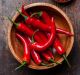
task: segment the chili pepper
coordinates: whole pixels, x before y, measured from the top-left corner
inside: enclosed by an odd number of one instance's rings
[[[43,18],[41,19],[43,19],[45,23],[50,24],[51,22],[51,20],[49,16],[46,12],[47,11],[41,11],[39,12],[34,13],[30,16],[33,17],[34,15],[38,15],[38,16]]]
[[[22,5],[22,13],[26,16],[31,17],[37,13],[34,13],[30,16],[28,15],[24,8],[24,5]],[[37,32],[39,36],[40,35],[41,38],[44,39],[44,37],[41,32],[37,31],[39,32]],[[41,13],[40,11],[39,13]],[[45,11],[44,13],[46,13]],[[46,16],[46,15],[45,14],[45,16]],[[48,22],[49,22],[49,21],[48,20]]]
[[[31,42],[33,42],[29,39],[28,38],[28,42],[31,53],[32,58],[37,65],[40,65],[47,66],[47,64],[43,63],[41,58],[39,54],[33,49],[30,48]]]
[[[45,50],[52,44],[55,37],[55,26],[54,28],[55,23],[52,23],[52,28],[51,26],[52,30],[51,28],[51,34],[49,40],[43,45],[44,44],[39,44],[36,42],[32,44],[32,48],[36,50],[37,51],[44,51]]]
[[[15,69],[15,70],[19,69],[25,65],[30,63],[30,51],[28,47],[28,44],[25,38],[20,35],[21,34],[16,33],[16,37],[19,39],[20,39],[24,46],[24,52],[23,61],[21,65]]]
[[[29,28],[23,23],[17,23],[13,22],[9,17],[7,18],[14,24],[17,29],[18,30],[24,33],[26,33],[29,37],[33,37],[32,36],[34,32],[33,30]],[[41,42],[39,41],[41,40],[38,35],[35,35],[34,37],[36,41],[37,39],[37,42]]]
[[[51,30],[49,30],[49,27],[46,25],[49,31],[51,32],[51,35],[48,41],[43,45],[40,44],[36,42],[32,44],[32,48],[36,50],[37,51],[42,51],[46,49],[52,44],[55,37],[55,23],[51,23]],[[25,19],[26,21],[25,22],[29,21],[27,22],[31,23],[36,26],[39,26],[39,28],[42,28],[40,29],[45,30],[45,27],[43,23],[39,20],[35,21],[37,20],[31,18],[24,15],[17,9],[17,10]],[[25,18],[25,17],[26,17],[27,18]]]
[[[19,11],[17,7],[16,9],[24,18],[26,23],[32,25],[37,28],[41,29],[41,30],[50,32],[51,28],[47,25],[46,25],[38,19],[29,17],[30,16],[26,16]]]
[[[42,52],[43,57],[48,61],[58,64],[62,64],[57,62],[56,62],[52,59],[54,59],[54,57],[51,51],[49,50],[44,51],[46,52]],[[47,39],[43,34],[39,34],[43,37],[41,38],[45,37],[44,38],[43,42],[44,41],[43,43],[48,40]],[[32,37],[33,42],[34,40],[34,38]],[[35,33],[37,31],[36,29]]]
[[[47,54],[46,51],[44,52],[42,52],[42,56],[48,61],[54,63],[54,62],[50,55]]]
[[[62,45],[58,37],[58,35],[56,35],[56,36],[53,47],[55,48],[59,55],[60,53],[61,57],[62,55],[64,59],[67,63],[70,68],[71,66],[68,61],[65,55],[65,50]],[[52,21],[53,23],[53,19],[52,17]]]
[[[72,36],[75,35],[67,31],[60,28],[58,28],[55,30],[59,33],[65,34],[69,36]]]
[[[37,15],[42,17],[45,23],[47,23],[47,25],[50,25],[51,21],[50,17],[49,16],[45,11],[40,11],[42,12],[37,12],[32,14],[31,17],[37,14]],[[60,28],[56,28],[56,31],[59,33],[65,34],[71,36],[73,36],[73,34],[67,31]]]
[[[56,37],[54,41],[53,47],[55,48],[59,55],[63,56],[64,59],[67,63],[70,68],[71,66],[68,61],[65,55],[65,51],[58,37]],[[62,63],[57,63],[57,62],[55,63],[60,64]],[[50,35],[47,36],[50,37]]]
[[[40,65],[47,66],[47,65],[43,63],[41,59],[39,54],[34,50],[32,50],[31,53],[32,57],[36,64]]]
[[[53,60],[54,58],[53,54],[51,50],[46,50],[46,53],[49,54],[49,55]]]
[[[50,50],[46,50],[48,51],[42,52],[42,55],[45,59],[46,60],[53,63],[60,64],[62,63],[55,62],[54,59],[53,55]]]
[[[22,13],[26,16],[30,16],[26,13],[26,10],[24,8],[24,3],[21,8]]]
[[[70,68],[71,66],[68,61],[65,55],[65,51],[61,43],[57,37],[54,42],[54,46],[56,50],[58,53],[59,54],[62,56],[63,56],[63,57],[67,63]]]
[[[41,39],[43,41],[39,43],[44,44],[48,40],[45,35],[42,32],[38,31],[38,29],[34,31],[34,33],[32,37],[32,40],[33,42],[32,43],[34,43],[34,35],[35,35],[35,33],[36,33],[36,35],[40,36]],[[36,32],[37,32],[37,33]],[[37,40],[36,40],[37,41]]]
[[[60,44],[60,42],[58,38],[56,38],[54,42],[54,46],[57,52],[61,55],[65,53],[64,47],[63,49],[61,42]]]
[[[59,40],[56,39],[54,43],[54,46],[57,51],[60,55],[64,54],[65,52]],[[69,66],[70,66],[69,62],[66,60],[65,55],[63,55],[64,58],[67,62]],[[53,23],[53,19],[52,17],[52,21]],[[58,47],[58,45],[59,45],[59,46]]]

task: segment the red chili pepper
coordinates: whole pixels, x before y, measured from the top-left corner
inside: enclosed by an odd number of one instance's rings
[[[55,48],[58,53],[58,54],[62,55],[64,59],[67,63],[70,68],[71,66],[68,61],[65,55],[65,50],[62,45],[58,38],[56,38],[54,42],[53,48],[54,47]]]
[[[33,30],[29,28],[23,23],[17,23],[13,22],[8,16],[8,18],[15,26],[18,30],[24,33],[26,33],[29,37],[33,37],[32,36],[34,32]],[[41,39],[40,38],[37,34],[36,36],[35,34],[34,39],[38,41],[36,42],[40,42]]]
[[[32,50],[31,53],[33,59],[35,63],[39,65],[43,65],[45,66],[47,65],[43,63],[41,59],[39,54],[34,50]]]
[[[51,51],[49,50],[44,51],[46,52],[42,52],[42,54],[47,61],[49,61],[56,63],[56,64],[60,64],[61,63],[56,62],[52,59],[54,59],[54,57]],[[41,34],[40,34],[43,39],[44,37],[43,42],[43,43],[47,41],[47,39],[45,35]],[[51,60],[49,60],[49,59],[50,59]]]
[[[64,50],[61,43],[59,42],[59,40],[56,39],[55,41],[54,46],[60,55],[64,54],[66,52]],[[44,15],[42,14],[42,16],[45,19],[46,23],[52,22],[50,21],[49,16],[45,13]],[[46,20],[47,17],[49,19],[49,21]],[[71,34],[67,33],[68,35],[71,35]],[[58,29],[58,31],[61,31]],[[45,15],[46,15],[46,16]],[[66,33],[66,32],[65,33]]]
[[[29,19],[25,20],[26,23],[32,25],[36,28],[38,28],[44,31],[46,31],[50,32],[50,28],[51,29],[48,25],[46,25],[38,19],[34,18],[27,18]]]
[[[44,28],[46,28],[47,29],[48,28],[49,29],[49,27],[48,26],[44,27],[44,24],[39,20],[35,18],[30,18],[31,17],[36,13],[33,14],[30,16],[26,12],[23,5],[22,5],[22,10],[24,11],[22,13],[26,16],[28,17],[28,20],[26,20],[27,22],[26,23],[31,23],[31,22],[28,21],[34,21],[32,22],[32,25],[36,25],[35,27],[37,26],[39,26],[39,28],[43,29],[43,30],[46,30]],[[43,16],[47,16],[47,14],[45,15],[46,12],[43,13]],[[50,22],[48,21],[49,19],[47,18],[47,22]],[[42,14],[41,11],[40,14]],[[34,23],[36,21],[36,23]],[[38,24],[40,24],[38,25]],[[43,25],[41,26],[41,25]],[[30,18],[30,19],[29,18]]]
[[[53,54],[51,50],[47,50],[46,53],[49,54],[49,55],[53,60],[54,58]]]
[[[51,23],[51,29],[49,29],[49,27],[47,25],[43,24],[40,20],[37,20],[37,23],[36,23],[36,20],[26,16],[21,13],[18,9],[17,10],[25,19],[26,20],[26,23],[28,21],[29,23],[32,23],[33,25],[35,25],[36,27],[39,26],[39,28],[41,28],[42,30],[45,30],[45,26],[47,26],[48,29],[46,29],[50,31],[51,34],[51,36],[50,36],[49,40],[43,45],[36,42],[32,44],[32,48],[35,49],[36,51],[43,51],[43,50],[46,50],[52,44],[55,37],[55,23]],[[36,26],[36,25],[38,25]]]
[[[47,66],[47,65],[43,63],[41,58],[39,54],[34,50],[30,48],[31,42],[31,41],[32,40],[28,39],[29,46],[31,53],[32,58],[37,65],[40,65]]]
[[[34,15],[38,15],[38,16],[43,18],[41,19],[43,19],[45,23],[50,24],[51,21],[49,15],[45,12],[47,11],[39,11],[41,12],[36,12],[31,15],[32,18]]]
[[[62,64],[54,61],[54,57],[51,51],[49,50],[44,51],[46,52],[42,52],[43,57],[48,61],[58,64]],[[46,35],[40,34],[42,38],[45,38],[41,40],[43,40],[43,43],[47,41],[47,38],[44,36]],[[33,40],[34,40],[34,39],[33,38]]]
[[[62,45],[58,37],[58,35],[56,35],[56,36],[53,47],[55,48],[58,53],[58,54],[62,55],[64,59],[67,63],[70,68],[71,66],[68,61],[65,55],[65,50]],[[53,22],[53,19],[52,20]]]
[[[46,35],[45,34],[45,33],[39,31],[39,32],[36,33],[40,36],[40,37],[42,40],[41,44],[44,44],[48,39]]]
[[[39,16],[41,16],[46,24],[50,24],[51,22],[50,16],[45,12],[47,11],[40,11],[42,12],[38,12]]]
[[[58,28],[55,30],[59,33],[65,34],[69,36],[73,36],[75,34],[71,34],[73,33],[67,31],[60,28]]]
[[[50,17],[49,16],[45,11],[40,11],[42,12],[33,13],[31,16],[31,17],[37,14],[37,15],[42,17],[45,23],[47,23],[47,25],[50,25],[51,21]],[[71,36],[72,36],[74,35],[70,32],[60,28],[56,28],[56,31],[59,33],[65,34]]]
[[[45,52],[47,51],[43,52],[42,51],[42,56],[48,61],[54,63],[54,62],[50,55]]]
[[[30,16],[28,15],[24,8],[24,5],[22,5],[22,12],[25,16],[30,17],[33,15],[35,14],[33,14]],[[45,13],[45,12],[44,11],[44,13]],[[46,15],[45,14],[45,16],[46,16]],[[35,19],[36,19],[36,18],[35,17]],[[40,32],[39,31],[39,33],[40,33]]]
[[[16,33],[16,37],[19,39],[20,39],[24,46],[24,52],[23,61],[21,65],[15,69],[15,70],[19,69],[26,64],[29,64],[30,62],[30,51],[28,45],[28,44],[25,38],[20,35],[21,34]]]
[[[26,10],[24,8],[24,3],[21,8],[22,13],[26,16],[30,16],[26,13]]]
[[[52,25],[51,29],[52,27],[51,32],[51,34],[49,40],[43,45],[44,44],[39,44],[36,42],[32,44],[32,48],[36,50],[37,51],[44,51],[45,50],[52,44],[55,37],[55,23],[53,21]]]
[[[63,48],[61,43],[57,37],[54,42],[54,46],[53,46],[56,50],[58,53],[59,54],[61,55],[65,53],[65,52],[64,48]]]
[[[19,11],[17,7],[16,9],[24,18],[26,23],[34,26],[35,27],[36,27],[44,31],[46,31],[50,32],[51,28],[50,29],[48,25],[46,25],[38,19],[29,17],[30,16],[26,16]]]

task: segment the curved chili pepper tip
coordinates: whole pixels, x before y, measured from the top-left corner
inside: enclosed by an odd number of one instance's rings
[[[28,17],[21,13],[17,7],[16,8],[16,9],[20,15],[22,15],[26,20]]]
[[[71,68],[71,66],[65,55],[64,54],[62,55],[64,59],[67,63],[69,68]]]
[[[21,65],[16,68],[15,67],[15,71],[19,69],[20,69],[28,63],[25,61],[23,61]]]

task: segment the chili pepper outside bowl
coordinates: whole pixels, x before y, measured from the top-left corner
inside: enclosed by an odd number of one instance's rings
[[[58,27],[62,29],[64,29],[72,33],[73,35],[74,33],[73,29],[70,19],[68,17],[61,9],[54,5],[47,3],[32,3],[34,4],[30,4],[25,6],[25,10],[29,13],[29,12],[33,12],[43,10],[45,10],[49,15],[54,17],[55,18],[56,28],[58,28]],[[15,35],[16,29],[15,29],[13,24],[10,23],[10,25],[8,31],[8,43],[10,50],[13,55],[17,60],[17,61],[21,63],[22,61],[23,52],[23,48],[20,42],[18,41],[16,41]],[[74,36],[69,37],[63,34],[59,34],[59,35],[61,39],[62,44],[66,52],[66,56],[68,56],[71,51],[73,44],[74,40]],[[54,65],[50,63],[50,64],[47,65],[49,66],[40,66],[36,65],[32,60],[29,66],[28,64],[28,67],[33,69],[40,70],[47,69],[57,66],[55,63]],[[23,16],[22,18],[18,12],[16,12],[12,19],[13,21],[20,22],[23,18]],[[56,61],[59,63],[61,63],[64,59],[58,55],[56,53],[55,56],[56,57],[55,60]]]

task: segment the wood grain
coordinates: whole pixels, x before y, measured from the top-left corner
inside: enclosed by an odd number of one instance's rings
[[[23,1],[19,0],[0,0],[0,75],[37,75],[37,74],[39,75],[44,74],[42,75],[46,74],[44,75],[50,75],[51,73],[55,75],[79,75],[80,73],[80,0],[75,0],[71,3],[64,5],[63,5],[56,3],[52,0],[24,0],[28,5],[30,2],[31,1],[32,3],[37,2],[46,2],[56,5],[66,12],[67,14],[70,18],[73,24],[73,25],[75,32],[75,39],[74,46],[71,53],[68,58],[70,63],[71,63],[72,67],[70,70],[65,63],[64,61],[63,65],[61,65],[53,69],[42,71],[30,70],[32,69],[24,68],[23,70],[15,71],[14,70],[15,67],[19,65],[19,64],[13,57],[9,50],[7,43],[6,37],[8,24],[7,25],[8,21],[8,20],[3,18],[3,16],[13,16],[15,11],[15,7],[20,5],[18,4]]]

